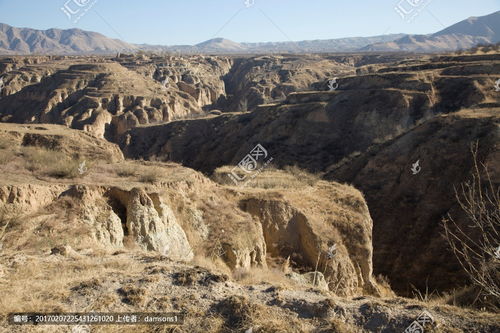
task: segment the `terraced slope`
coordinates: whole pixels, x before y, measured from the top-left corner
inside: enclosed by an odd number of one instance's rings
[[[265,146],[277,167],[296,165],[339,181],[354,182],[365,194],[374,217],[374,245],[375,271],[389,276],[398,291],[408,293],[410,284],[425,288],[426,283],[432,288],[442,290],[456,287],[462,277],[459,267],[447,250],[439,231],[442,216],[454,208],[453,186],[466,179],[472,163],[468,147],[478,140],[482,150],[481,161],[488,161],[492,170],[498,170],[498,122],[500,95],[495,89],[495,82],[500,76],[500,55],[484,55],[480,56],[444,56],[386,66],[375,66],[366,74],[338,79],[338,90],[292,93],[281,103],[260,106],[255,112],[228,114],[213,118],[180,121],[158,126],[131,129],[121,146],[126,156],[178,162],[209,174],[219,167],[226,165],[235,165],[257,144]],[[410,172],[411,167],[419,158],[431,164],[428,177],[418,184]],[[395,148],[382,159],[376,153],[388,144]],[[460,168],[460,171],[444,172],[447,166]],[[411,133],[423,133],[421,138]]]
[[[94,63],[73,64],[67,69],[59,70],[52,75],[48,74],[41,79],[39,83],[28,85],[16,93],[11,94],[0,99],[1,120],[5,122],[30,123],[49,123],[64,124],[70,128],[82,129],[99,137],[106,137],[112,140],[127,129],[141,124],[165,122],[172,119],[202,112],[194,98],[188,94],[173,88],[168,90],[158,82],[149,79],[116,63],[108,61],[102,61]],[[11,81],[7,81],[9,86]]]

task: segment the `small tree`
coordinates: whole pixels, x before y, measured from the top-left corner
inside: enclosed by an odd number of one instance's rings
[[[455,191],[455,196],[460,207],[464,212],[469,224],[467,229],[462,226],[449,214],[443,221],[446,238],[459,262],[473,284],[477,286],[484,295],[493,296],[496,300],[500,299],[500,260],[498,251],[500,244],[500,187],[494,185],[487,168],[484,164],[478,162],[478,143],[471,147],[473,162],[473,168],[470,179],[462,183]],[[478,236],[471,235],[478,232]]]

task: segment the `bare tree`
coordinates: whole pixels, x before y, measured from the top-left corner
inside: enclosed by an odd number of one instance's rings
[[[500,259],[499,255],[500,237],[500,187],[493,184],[486,165],[478,163],[478,143],[471,146],[473,161],[473,167],[470,179],[462,183],[455,191],[455,196],[460,207],[464,212],[468,222],[467,226],[458,223],[450,214],[443,220],[445,235],[456,257],[473,284],[480,288],[481,292],[485,295],[493,296],[496,300],[500,299]]]

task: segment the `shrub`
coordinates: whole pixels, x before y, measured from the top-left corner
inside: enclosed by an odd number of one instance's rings
[[[449,214],[443,221],[445,236],[456,257],[473,284],[481,290],[484,296],[489,296],[496,300],[500,299],[500,274],[498,273],[500,266],[500,188],[491,181],[488,170],[485,165],[479,166],[478,159],[478,147],[477,142],[471,149],[473,157],[473,170],[469,181],[463,182],[455,192],[456,200],[466,216],[468,228],[458,222]],[[472,237],[470,228],[480,232],[478,237]]]

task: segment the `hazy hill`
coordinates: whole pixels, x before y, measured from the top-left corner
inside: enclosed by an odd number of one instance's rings
[[[341,52],[356,51],[370,44],[375,43],[389,42],[405,36],[404,34],[392,34],[390,35],[385,35],[369,37],[355,37],[334,39],[318,40],[306,40],[302,41],[247,43],[238,43],[227,39],[217,38],[206,41],[193,46],[178,45],[172,46],[161,46],[141,45],[141,48],[147,50],[152,49],[177,52],[206,53],[260,53],[293,52],[297,52],[301,53],[306,52],[312,53],[317,52]]]
[[[478,44],[482,43],[486,44],[491,43],[496,43],[500,41],[500,11],[481,17],[472,17],[451,26],[434,34],[428,35],[408,35],[390,42],[372,44],[363,48],[364,51],[400,51],[423,52],[435,52],[470,48]]]
[[[5,54],[73,54],[98,53],[112,53],[117,51],[134,49],[134,46],[125,42],[115,39],[109,38],[99,33],[86,31],[78,29],[61,30],[59,29],[37,30],[28,28],[18,28],[0,23],[0,53]]]
[[[112,39],[98,33],[76,29],[62,30],[58,29],[40,30],[25,28],[17,28],[4,24],[0,24],[0,54],[68,54],[113,53],[123,51],[138,50],[163,52],[226,54],[257,54],[295,52],[300,53],[370,51],[375,52],[400,51],[417,52],[435,52],[470,48],[481,43],[496,43],[500,41],[500,11],[486,16],[469,18],[434,34],[426,35],[416,35],[396,34],[368,37],[354,37],[334,39],[275,42],[249,43],[240,43],[222,38],[214,38],[195,45],[150,45],[146,44],[134,45],[116,39]]]

